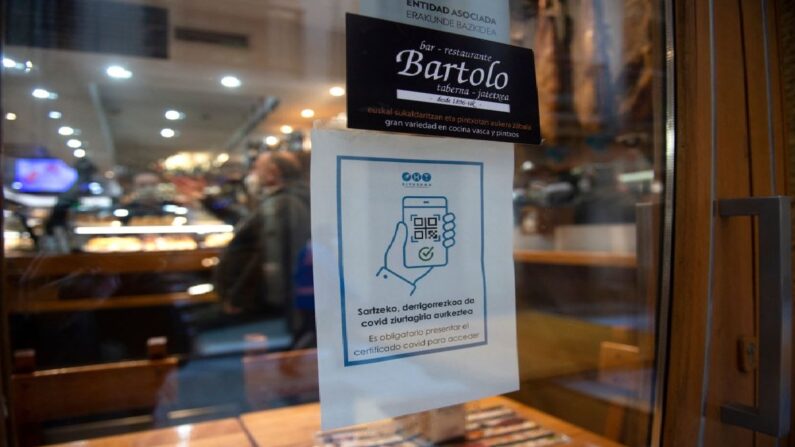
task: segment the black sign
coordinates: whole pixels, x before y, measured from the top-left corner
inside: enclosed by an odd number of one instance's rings
[[[352,128],[438,135],[466,138],[535,144],[540,144],[538,103],[533,54],[531,50],[474,38],[383,20],[347,14],[347,102],[348,126]]]
[[[93,0],[7,0],[6,5],[5,36],[7,45],[15,45],[156,58],[168,58],[169,32],[169,10],[165,8],[115,2],[100,2]]]

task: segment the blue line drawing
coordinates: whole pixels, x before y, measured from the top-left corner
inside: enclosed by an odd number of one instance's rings
[[[343,363],[345,367],[377,363],[410,357],[488,345],[488,314],[485,260],[484,177],[484,167],[482,162],[468,161],[440,160],[409,159],[337,155],[337,164],[336,186],[337,192],[337,223],[340,294],[340,302],[342,322],[341,328],[344,354]],[[462,345],[427,350],[423,351],[402,353],[367,359],[357,360],[352,360],[349,353],[348,326],[343,248],[343,235],[342,182],[343,166],[345,161],[355,161],[375,163],[398,163],[432,165],[448,165],[471,166],[478,168],[480,180],[479,185],[480,225],[480,263],[482,279],[483,305],[484,340]],[[394,235],[390,245],[394,243],[395,237]]]
[[[438,196],[405,196],[402,200],[403,219],[396,224],[394,233],[385,251],[383,264],[375,275],[380,276],[387,272],[412,286],[410,296],[415,292],[419,281],[427,276],[434,268],[447,266],[448,262],[448,251],[455,243],[455,215],[447,210],[448,201],[446,197]]]

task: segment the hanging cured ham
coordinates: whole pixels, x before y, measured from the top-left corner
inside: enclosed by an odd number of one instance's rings
[[[620,79],[622,90],[619,100],[619,115],[623,132],[637,132],[643,129],[648,129],[653,119],[653,110],[652,85],[654,76],[652,23],[653,13],[652,2],[648,0],[624,0],[624,12],[623,29],[624,37],[622,51],[622,69]]]
[[[569,47],[570,23],[563,0],[540,0],[534,46],[536,53],[536,73],[538,85],[541,131],[547,144],[556,144],[576,127],[576,119],[572,110],[571,97],[568,93],[571,89],[571,67]]]
[[[610,79],[608,51],[610,28],[605,24],[604,0],[599,0],[580,1],[575,20],[576,25],[573,45],[574,91],[574,105],[580,124],[585,131],[603,133],[608,131],[613,124],[614,98]]]

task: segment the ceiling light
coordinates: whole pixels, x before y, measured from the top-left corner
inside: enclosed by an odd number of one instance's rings
[[[264,140],[265,143],[269,146],[274,146],[278,144],[279,143],[279,139],[277,137],[270,135],[272,136],[267,136]]]
[[[33,68],[33,64],[31,61],[27,61],[24,63],[18,62],[11,58],[3,57],[3,67],[7,69],[12,69],[18,71],[24,72],[25,73],[29,73]]]
[[[14,113],[10,112],[5,115],[6,120],[13,121],[17,119],[17,115]]]
[[[82,158],[86,156],[86,153],[84,149],[78,148],[79,149],[75,149],[73,152],[74,157],[78,158]]]
[[[234,76],[224,76],[220,81],[220,82],[224,87],[231,88],[235,88],[240,87],[242,83],[240,79]]]
[[[287,125],[283,125],[280,127],[280,131],[284,134],[288,134],[286,135],[292,134],[294,130],[291,126]]]
[[[55,120],[59,119],[62,117],[62,113],[58,111],[51,111],[48,113],[48,117]]]
[[[133,73],[124,67],[117,65],[112,65],[106,68],[106,74],[112,78],[121,79],[128,79],[132,77]]]
[[[129,210],[121,208],[120,208],[113,211],[113,215],[117,217],[125,217],[129,216]]]
[[[222,164],[228,161],[229,159],[230,158],[228,153],[220,153],[216,158],[217,162]]]
[[[345,94],[345,90],[343,87],[337,86],[333,86],[335,87],[330,88],[329,93],[333,96],[337,97],[344,96]]]
[[[127,234],[196,234],[203,235],[213,233],[226,233],[231,232],[235,229],[230,225],[222,224],[214,225],[209,223],[204,225],[187,225],[180,228],[175,228],[170,225],[122,226],[119,228],[113,228],[105,226],[83,226],[74,228],[74,233],[80,235],[104,235]]]
[[[171,121],[179,120],[184,118],[184,114],[182,112],[175,110],[171,109],[173,110],[167,110],[164,115],[167,120],[173,120]]]
[[[48,90],[41,88],[37,88],[32,91],[32,96],[33,96],[38,99],[55,99],[59,96],[56,93],[50,92]]]
[[[199,284],[192,286],[187,289],[187,293],[192,296],[198,295],[202,295],[210,293],[214,291],[214,285],[210,283],[202,283],[204,284]]]
[[[176,131],[170,128],[164,128],[160,131],[160,135],[164,138],[171,138],[175,136],[176,136]]]
[[[73,148],[79,148],[82,146],[82,142],[80,140],[76,139],[69,139],[66,144],[67,144],[68,147]]]
[[[311,109],[305,109],[300,112],[301,117],[306,118],[310,118],[314,117],[315,113],[315,111]]]
[[[72,127],[67,126],[63,126],[58,129],[58,133],[61,135],[66,136],[74,135],[75,131]]]

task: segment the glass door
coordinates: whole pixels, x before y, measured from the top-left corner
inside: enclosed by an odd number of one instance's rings
[[[512,35],[516,42],[535,49],[544,142],[540,147],[516,147],[515,202],[515,251],[521,390],[511,397],[624,445],[649,445],[658,403],[656,396],[662,364],[658,349],[665,338],[658,323],[665,320],[668,273],[664,253],[668,248],[666,217],[670,210],[671,155],[665,129],[670,106],[666,100],[669,89],[666,67],[666,26],[664,1],[545,1],[512,3],[515,21]]]
[[[315,120],[345,128],[345,13],[362,13],[365,0],[183,0],[14,0],[6,2],[2,78],[3,223],[4,227],[2,324],[14,367],[5,370],[14,436],[23,445],[42,445],[116,436],[146,445],[156,439],[194,441],[220,437],[228,445],[324,443],[317,421],[317,384],[311,251],[274,229],[266,243],[258,238],[271,216],[264,205],[282,190],[299,197],[296,215],[286,226],[294,235],[308,230],[310,131]],[[513,225],[520,389],[504,397],[467,404],[472,419],[497,409],[523,420],[515,433],[489,436],[493,445],[520,441],[536,445],[650,445],[659,433],[668,301],[673,194],[672,45],[670,2],[662,0],[506,0],[510,13],[510,44],[534,50],[543,143],[515,146]],[[85,405],[71,405],[89,395],[96,398]],[[383,434],[391,429],[387,423],[371,430]]]

